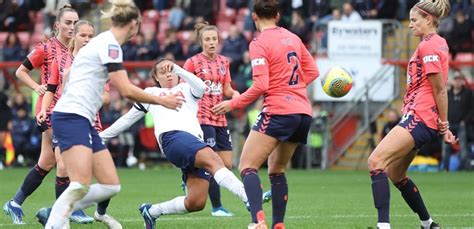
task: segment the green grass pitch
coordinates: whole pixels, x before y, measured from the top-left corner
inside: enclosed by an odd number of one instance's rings
[[[304,171],[292,170],[287,173],[290,192],[286,218],[286,228],[363,228],[374,227],[376,223],[376,211],[372,202],[370,179],[367,172],[323,171]],[[474,182],[473,173],[413,173],[409,174],[419,187],[426,204],[433,218],[445,228],[474,228]],[[168,200],[178,195],[183,195],[180,185],[180,172],[176,168],[156,168],[143,171],[135,169],[119,169],[122,186],[122,191],[111,202],[108,212],[120,221],[125,228],[143,228],[143,221],[137,209],[140,204],[146,202],[156,203]],[[240,201],[226,190],[221,189],[224,206],[234,213],[235,217],[223,218],[210,217],[210,201],[203,211],[186,215],[168,216],[162,216],[157,223],[157,228],[246,228],[250,220],[249,214]],[[12,225],[10,219],[3,213],[0,217],[0,228],[40,228],[40,224],[35,221],[34,214],[39,208],[52,205],[54,198],[54,170],[34,194],[27,199],[23,205],[27,225],[21,226]],[[398,191],[392,185],[391,192],[391,214],[392,228],[419,228],[419,222],[417,217],[404,202]],[[0,200],[2,204],[14,195],[21,183],[28,170],[24,169],[6,169],[0,172]],[[71,224],[71,228],[106,228],[102,224],[95,223],[88,225]],[[268,179],[265,175],[267,171],[260,172],[265,191],[269,188]],[[264,208],[267,216],[267,221],[271,222],[271,205],[266,204]],[[91,215],[94,209],[90,208],[86,212]]]

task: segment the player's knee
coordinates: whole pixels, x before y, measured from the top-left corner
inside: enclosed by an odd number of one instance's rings
[[[201,198],[203,199],[196,199],[190,200],[186,202],[185,206],[189,213],[190,212],[195,212],[203,210],[205,206],[206,202],[205,198]]]
[[[240,175],[242,178],[248,175],[253,174],[258,174],[258,171],[254,168],[243,168],[245,169],[241,169],[240,174]]]
[[[382,169],[383,169],[381,165],[382,163],[380,162],[382,162],[381,158],[379,158],[377,154],[373,153],[369,156],[367,163],[368,163],[369,170]]]
[[[50,160],[48,157],[40,157],[40,159],[37,164],[42,169],[47,171],[51,171],[54,167],[56,164],[55,158],[53,156]]]

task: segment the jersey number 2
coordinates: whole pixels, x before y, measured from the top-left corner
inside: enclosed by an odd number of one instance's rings
[[[291,59],[293,58],[294,60],[294,64],[291,76],[289,82],[289,86],[298,84],[299,79],[299,75],[297,73],[296,75],[296,70],[297,70],[299,66],[298,62],[298,58],[296,52],[292,51],[294,52],[290,52],[287,54],[287,58],[288,64],[292,64],[292,63]]]

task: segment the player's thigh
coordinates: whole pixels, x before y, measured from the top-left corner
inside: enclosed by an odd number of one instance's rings
[[[382,140],[375,149],[369,157],[368,162],[369,168],[370,170],[379,169],[386,169],[387,166],[393,162],[403,157],[409,153],[414,147],[414,140],[410,133],[404,128],[400,126],[395,126]]]
[[[300,143],[288,142],[280,142],[275,149],[270,155],[268,159],[268,173],[271,174],[278,173],[282,173],[284,172],[289,161],[294,153],[296,148],[299,144]]]
[[[219,155],[213,151],[210,147],[207,146],[197,151],[194,161],[194,167],[198,168],[202,168],[208,171],[212,174],[213,174],[218,171],[217,170],[222,168],[226,166],[225,165],[223,161]]]
[[[102,184],[115,185],[120,184],[115,165],[110,153],[107,149],[97,152],[93,153],[92,159],[93,169],[93,173],[98,183]]]
[[[276,147],[279,141],[275,138],[259,132],[251,130],[244,144],[240,160],[239,168],[240,172],[242,169],[251,168],[258,169],[265,161],[271,153]]]
[[[48,129],[42,133],[41,150],[40,156],[38,160],[38,165],[43,169],[49,171],[55,166],[56,162],[55,155],[52,148],[52,129]]]
[[[92,175],[92,149],[82,145],[75,145],[62,152],[62,159],[64,163],[69,177],[71,182],[79,182],[84,185],[88,185],[91,183]]]
[[[209,185],[209,181],[199,177],[194,174],[188,172],[187,177],[186,183],[187,189],[187,195],[185,203],[186,209],[189,211],[197,211],[202,210],[205,206],[207,200]]]
[[[225,165],[228,169],[231,169],[232,167],[232,162],[233,156],[232,151],[219,151],[217,152],[219,156],[223,161]]]
[[[418,150],[412,149],[409,153],[397,160],[388,165],[387,170],[387,174],[390,179],[393,183],[397,183],[406,177],[406,174],[409,166],[417,154]]]

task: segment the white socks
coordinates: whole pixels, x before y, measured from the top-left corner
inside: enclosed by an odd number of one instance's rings
[[[381,222],[377,223],[377,228],[382,229],[390,229],[391,227],[390,228],[390,223],[379,223]]]
[[[149,210],[150,215],[156,218],[160,216],[160,215],[179,214],[183,214],[188,212],[186,208],[185,207],[185,196],[180,196],[165,202],[152,205],[152,206]]]
[[[62,228],[68,219],[73,210],[72,208],[73,204],[83,198],[89,191],[89,186],[83,185],[78,182],[71,182],[66,190],[62,194],[55,202],[53,206],[48,220],[46,224],[45,228]]]
[[[98,184],[94,184],[90,186],[90,190],[82,199],[75,203],[74,207],[74,211],[79,210],[85,209],[97,203],[110,198],[115,195],[120,191],[121,187],[121,185],[114,185]]]
[[[217,183],[221,186],[227,189],[234,194],[240,198],[244,203],[248,202],[248,201],[244,187],[243,183],[228,169],[224,167],[218,170],[217,170],[213,176]]]
[[[421,224],[423,228],[428,229],[429,229],[431,225],[433,222],[432,218],[430,217],[429,219],[425,221],[421,221]]]

